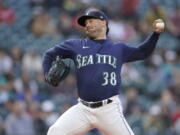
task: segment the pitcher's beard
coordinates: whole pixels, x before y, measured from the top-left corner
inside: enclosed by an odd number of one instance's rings
[[[98,36],[99,35],[97,31],[93,30],[95,31],[86,31],[86,36],[90,38],[91,39],[96,39]]]

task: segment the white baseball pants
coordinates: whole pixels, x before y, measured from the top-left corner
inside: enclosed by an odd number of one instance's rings
[[[134,135],[134,134],[125,119],[123,115],[122,106],[118,96],[114,96],[109,99],[112,99],[113,101],[114,102],[110,103],[98,108],[90,108],[84,105],[80,102],[77,104],[73,106],[63,114],[58,119],[49,129],[47,135],[82,135],[90,130],[94,128],[96,128],[100,131],[106,135]]]

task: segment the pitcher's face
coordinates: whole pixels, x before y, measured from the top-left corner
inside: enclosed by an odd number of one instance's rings
[[[87,19],[85,22],[85,33],[88,37],[93,38],[93,39],[98,37],[99,36],[103,34],[106,34],[106,22],[107,21],[98,19],[92,18],[91,19]]]

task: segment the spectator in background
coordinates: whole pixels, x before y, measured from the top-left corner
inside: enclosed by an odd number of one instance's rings
[[[48,129],[48,128],[45,122],[44,117],[44,113],[41,109],[40,107],[40,103],[38,102],[33,101],[27,104],[27,109],[28,115],[29,113],[31,117],[32,117],[34,121],[33,125],[34,123],[35,132],[36,134],[34,135],[45,135]]]
[[[124,21],[119,19],[117,17],[115,18],[114,19],[109,21],[109,23],[110,33],[108,34],[110,39],[112,39],[114,41],[124,41],[124,42],[135,39],[136,38],[135,34],[136,36],[136,32],[133,26],[133,22],[129,21],[125,22]]]
[[[167,109],[171,112],[174,112],[177,106],[177,104],[174,100],[174,96],[170,89],[166,88],[167,89],[164,89],[160,96],[160,101],[158,102],[162,105],[160,106],[165,106],[162,108],[169,108]]]
[[[36,118],[34,120],[34,124],[36,132],[36,135],[45,135],[47,133],[48,129],[48,128],[43,118],[43,114],[44,116],[43,112],[39,111],[40,112],[36,112],[38,113]]]
[[[162,70],[164,75],[164,79],[163,81],[167,84],[165,85],[171,86],[174,82],[174,76],[173,72],[175,68],[176,69],[177,56],[175,52],[172,50],[165,50],[163,54],[164,60],[166,62],[162,63],[161,67],[162,65]]]
[[[12,47],[10,51],[10,55],[12,59],[12,63],[13,67],[12,69],[15,77],[19,77],[21,75],[22,69],[22,54],[23,56],[21,48],[15,45],[15,46]]]
[[[128,120],[131,124],[132,129],[135,134],[136,135],[144,135],[144,127],[143,123],[144,125],[142,117],[143,115],[142,110],[140,105],[136,104],[134,104],[131,109],[131,113],[127,118]]]
[[[39,95],[36,95],[37,100],[40,101],[40,102],[45,100],[51,98],[53,93],[54,89],[52,91],[52,87],[44,83],[44,76],[42,72],[37,72],[39,73],[35,73],[37,74],[35,75],[33,80],[34,80],[38,89],[38,93],[37,94]]]
[[[58,119],[59,115],[58,113],[54,112],[55,108],[55,107],[54,103],[50,100],[47,100],[43,102],[42,101],[41,108],[43,115],[43,119],[47,127],[49,127]]]
[[[73,34],[72,30],[74,29],[72,25],[72,19],[70,15],[65,12],[61,12],[59,16],[58,23],[58,25],[57,26],[60,33],[61,34],[65,37],[67,37],[72,34]]]
[[[154,20],[159,18],[163,18],[161,19],[166,20],[166,13],[163,7],[158,4],[157,2],[153,1],[151,1],[150,7],[148,11],[147,11],[145,15],[146,19],[147,22],[150,27],[153,21]]]
[[[10,73],[5,73],[7,74],[2,74],[0,77],[0,103],[4,103],[8,100],[11,95],[12,97],[11,93],[12,95],[14,90],[13,83],[14,79],[12,74]]]
[[[160,120],[161,119],[160,121],[162,122],[163,133],[164,132],[163,134],[165,135],[169,135],[170,134],[171,135],[172,134],[171,127],[172,126],[171,113],[169,107],[165,105],[162,105],[161,108]]]
[[[15,20],[15,13],[11,8],[7,7],[3,1],[4,0],[0,0],[0,24],[4,24],[8,25],[13,23]]]
[[[11,58],[6,52],[3,48],[0,48],[0,74],[5,73],[7,73],[11,72],[12,68],[12,59]]]
[[[146,114],[144,122],[145,130],[146,135],[162,135],[163,131],[162,124],[163,124],[160,118],[161,108],[159,105],[153,105],[149,108],[149,112],[147,113]]]
[[[168,18],[167,26],[168,26],[169,31],[172,35],[176,37],[180,40],[180,6],[176,6],[174,10],[176,11],[172,12],[172,13]]]
[[[16,96],[19,98],[26,100],[30,100],[32,100],[28,98],[35,98],[37,94],[38,90],[38,87],[36,81],[34,79],[30,78],[30,74],[28,72],[24,71],[22,72],[22,76],[18,78],[17,77],[14,81],[14,87],[16,92]],[[27,102],[29,101],[25,101]],[[32,97],[29,97],[30,96]]]
[[[127,87],[131,87],[132,85],[137,84],[141,87],[145,84],[146,81],[144,77],[143,79],[143,72],[146,72],[142,69],[139,70],[141,70],[141,74],[137,69],[137,67],[136,69],[133,65],[128,63],[129,64],[125,64],[122,69],[122,78],[123,86]]]
[[[135,29],[137,30],[137,35],[139,35],[139,39],[140,41],[144,41],[148,34],[148,32],[150,28],[150,27],[145,20],[140,20],[138,21],[137,21],[135,25]]]
[[[133,20],[135,19],[136,21],[138,19],[137,10],[139,4],[139,0],[121,0],[120,7],[120,13],[122,14],[123,18],[130,20],[128,19]]]
[[[174,76],[173,80],[174,80],[172,85],[171,88],[172,86],[172,91],[173,91],[175,98],[174,96],[174,100],[178,103],[180,103],[180,68],[175,68],[173,71],[173,78]]]
[[[41,11],[37,11],[37,13],[35,13],[35,14],[30,25],[30,30],[35,36],[39,37],[45,35],[52,36],[56,36],[57,34],[57,30],[56,25],[52,17],[47,12]]]
[[[65,11],[72,15],[75,15],[76,11],[78,10],[80,5],[79,2],[78,2],[74,0],[64,0],[63,7]]]
[[[25,110],[25,106],[22,101],[15,100],[17,101],[14,101],[11,112],[10,113],[7,117],[5,121],[5,130],[7,135],[35,135],[34,127],[33,122],[33,120],[28,114]]]
[[[36,73],[42,71],[41,61],[41,57],[40,56],[36,51],[36,50],[33,49],[29,51],[23,56],[22,61],[22,66],[23,70],[27,71],[29,73]]]
[[[167,85],[165,84],[167,83],[163,83],[167,80],[165,80],[165,76],[163,71],[162,68],[163,60],[160,54],[159,56],[159,53],[154,53],[151,58],[146,61],[146,67],[147,71],[146,69],[147,81],[149,83],[145,84],[147,85],[147,90],[146,92],[150,95],[152,95],[155,99],[155,97],[160,95],[160,94]]]
[[[133,88],[129,88],[126,90],[125,97],[126,95],[126,99],[125,103],[126,101],[125,106],[125,115],[131,115],[133,111],[133,108],[139,105],[138,93],[137,89]]]
[[[12,86],[13,82],[12,67],[12,60],[10,56],[6,53],[4,49],[0,48],[0,103],[3,103],[8,100],[9,93],[13,88],[13,84]]]

